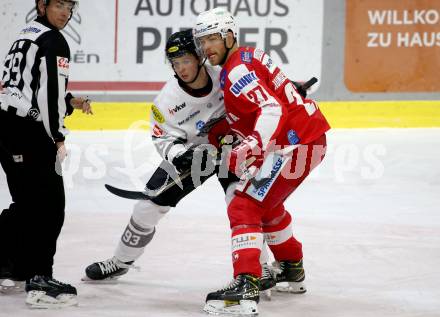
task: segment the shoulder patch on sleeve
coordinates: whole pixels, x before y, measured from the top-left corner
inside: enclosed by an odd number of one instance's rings
[[[68,77],[69,75],[69,59],[65,57],[61,57],[57,56],[57,64],[58,74],[64,76],[64,77]]]
[[[242,51],[240,52],[241,60],[242,62],[247,63],[251,63],[252,61],[253,55],[251,51]]]
[[[152,110],[153,117],[157,122],[162,124],[163,123],[165,122],[165,118],[159,109],[154,105],[152,105],[151,112]]]
[[[152,130],[152,133],[155,137],[159,137],[158,138],[163,136],[164,134],[163,129],[162,131],[161,127],[156,124],[155,123]]]
[[[277,67],[277,66],[273,61],[269,55],[265,54],[262,61],[261,62],[269,71],[272,75]]]
[[[220,74],[220,85],[221,89],[224,89],[225,83],[225,81],[227,73],[226,69],[222,69],[221,73]]]
[[[264,51],[258,48],[257,47],[254,51],[254,58],[260,61],[262,61],[263,56],[265,55]]]

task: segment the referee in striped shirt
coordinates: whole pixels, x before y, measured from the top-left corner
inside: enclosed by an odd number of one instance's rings
[[[67,42],[60,31],[66,26],[78,4],[78,0],[36,0],[38,17],[24,27],[11,47],[0,70],[1,81],[0,94],[0,162],[6,175],[12,204],[0,214],[0,278],[10,277],[14,280],[27,280],[26,289],[29,294],[33,284],[52,279],[53,260],[56,250],[56,243],[64,221],[65,195],[60,163],[66,154],[64,141],[68,131],[64,125],[64,117],[71,114],[75,108],[91,115],[91,109],[89,101],[82,98],[74,98],[70,93],[66,93],[69,73],[70,50]],[[73,286],[67,285],[61,292],[76,294]],[[6,207],[3,200],[0,207]]]

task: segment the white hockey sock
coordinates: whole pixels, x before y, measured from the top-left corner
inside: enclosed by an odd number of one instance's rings
[[[119,242],[115,252],[115,257],[119,260],[123,262],[135,261],[142,255],[146,246],[152,239],[154,235],[155,231],[155,227],[149,228],[143,228],[134,222],[132,217],[125,230]]]

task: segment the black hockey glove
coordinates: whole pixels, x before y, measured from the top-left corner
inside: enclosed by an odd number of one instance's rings
[[[178,156],[173,158],[172,163],[176,168],[179,173],[182,173],[190,169],[192,165],[192,162],[194,154],[194,151],[195,150],[191,149]]]
[[[302,98],[306,98],[307,96],[307,90],[303,88],[302,84],[294,81],[291,81],[297,90],[298,92],[302,97]]]
[[[213,165],[217,165],[217,161],[220,157],[220,153],[216,150],[212,151],[208,148],[199,148],[191,149],[185,152],[181,155],[174,158],[172,164],[176,167],[177,171],[181,174],[191,169],[194,164],[196,170],[203,171],[209,166]]]

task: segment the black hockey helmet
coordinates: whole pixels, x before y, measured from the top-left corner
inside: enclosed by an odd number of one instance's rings
[[[198,59],[198,56],[195,44],[193,38],[192,29],[181,31],[173,33],[168,39],[166,45],[165,50],[166,56],[169,61],[174,58],[180,57],[187,53],[195,55]]]

